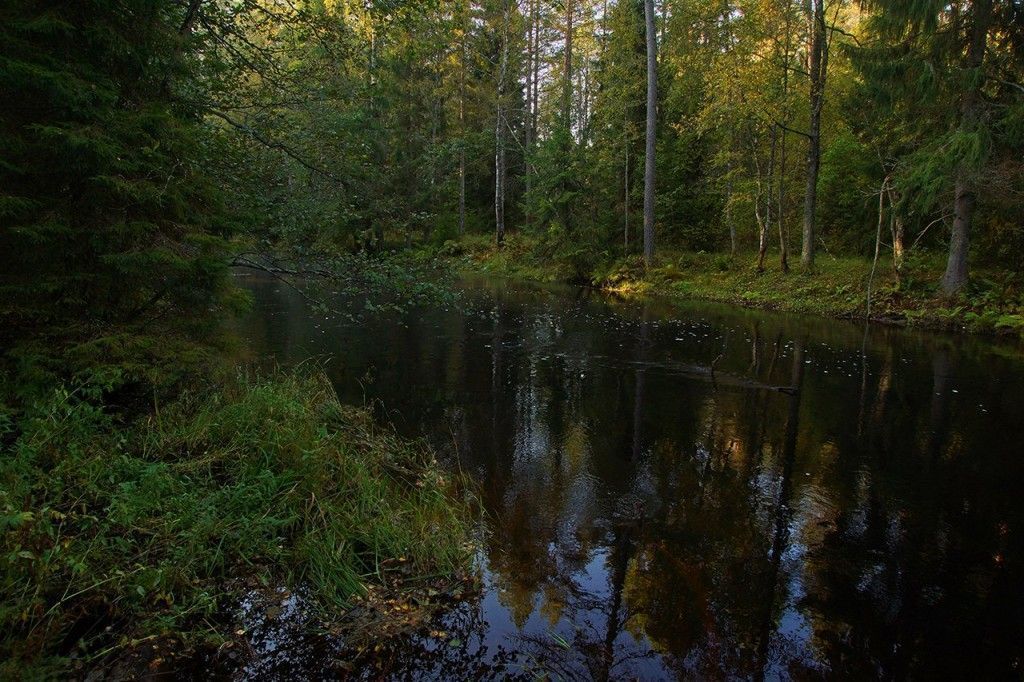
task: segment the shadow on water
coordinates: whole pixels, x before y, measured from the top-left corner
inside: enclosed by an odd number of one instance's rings
[[[1018,349],[988,341],[702,304],[678,305],[621,303],[584,289],[532,286],[487,280],[466,281],[458,304],[353,322],[328,319],[272,280],[246,277],[257,305],[241,330],[254,356],[288,364],[321,357],[344,400],[378,400],[400,432],[429,436],[451,462],[480,481],[490,532],[480,553],[484,593],[445,616],[452,640],[413,639],[391,662],[393,673],[428,677],[548,674],[570,679],[742,676],[751,678],[1017,676],[1024,651],[1023,505],[1024,367]]]

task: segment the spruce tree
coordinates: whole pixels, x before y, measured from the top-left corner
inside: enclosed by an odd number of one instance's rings
[[[876,103],[887,104],[900,115],[917,141],[916,148],[902,160],[899,179],[904,198],[918,211],[927,212],[941,205],[953,218],[946,269],[941,281],[941,290],[946,297],[960,293],[967,282],[969,238],[977,215],[978,201],[985,192],[986,178],[995,172],[995,159],[1020,148],[1019,126],[1012,123],[1021,117],[1021,86],[1000,77],[1003,59],[1021,45],[1024,26],[1019,3],[995,3],[991,0],[974,0],[956,6],[936,1],[874,0],[876,12],[869,25],[873,41],[854,52]]]
[[[82,363],[123,361],[138,351],[157,354],[168,346],[145,335],[170,336],[176,319],[182,326],[201,317],[219,291],[225,269],[219,239],[227,229],[218,191],[201,166],[204,150],[212,144],[197,110],[181,104],[174,91],[191,83],[188,69],[188,7],[145,0],[87,0],[57,4],[35,0],[12,0],[0,9],[0,91],[6,93],[0,115],[0,324],[3,346],[22,360],[69,352]],[[131,359],[143,367],[147,361],[137,356]]]

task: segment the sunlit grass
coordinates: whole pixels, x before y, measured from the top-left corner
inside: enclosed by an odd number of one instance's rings
[[[626,257],[596,253],[581,261],[581,248],[572,248],[564,258],[560,249],[531,236],[513,234],[502,250],[481,235],[467,236],[447,250],[458,259],[459,267],[479,272],[543,281],[585,281],[623,298],[651,296],[716,301],[757,308],[844,318],[862,318],[868,315],[868,284],[871,280],[870,318],[911,325],[991,333],[1024,334],[1024,295],[1017,275],[976,269],[965,293],[952,301],[941,296],[937,287],[944,265],[940,254],[912,253],[897,278],[890,257],[882,255],[872,276],[872,260],[855,256],[819,253],[812,271],[806,271],[799,263],[799,253],[791,254],[789,272],[783,270],[776,255],[770,253],[762,270],[756,269],[757,255],[749,250],[733,256],[721,253],[689,252],[661,247],[650,270],[645,267],[639,254]]]

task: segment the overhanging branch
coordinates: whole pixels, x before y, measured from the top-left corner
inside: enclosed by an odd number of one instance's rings
[[[249,126],[233,118],[224,112],[210,107],[208,113],[224,121],[233,127],[243,132],[253,139],[266,147],[280,151],[308,170],[328,178],[347,188],[347,183],[343,180],[329,171],[310,162],[288,146],[278,141],[272,140],[264,136]]]

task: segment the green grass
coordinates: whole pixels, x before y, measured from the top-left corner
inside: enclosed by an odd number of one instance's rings
[[[651,270],[645,269],[639,256],[615,257],[587,254],[586,248],[560,249],[528,236],[513,234],[502,249],[497,249],[492,239],[477,234],[446,245],[439,254],[464,270],[539,281],[586,282],[619,296],[718,301],[755,308],[804,313],[841,318],[865,317],[871,261],[865,258],[819,254],[813,272],[804,272],[799,263],[799,253],[794,255],[789,273],[783,271],[771,253],[762,272],[756,271],[756,253],[726,254],[695,253],[662,248]],[[893,274],[891,259],[880,258],[872,284],[871,319],[915,326],[995,334],[1024,335],[1024,292],[1019,274],[976,269],[966,293],[953,300],[943,299],[936,289],[944,266],[939,256],[918,255],[908,260],[899,279]]]
[[[0,422],[0,678],[64,672],[74,657],[93,666],[104,656],[143,638],[170,632],[187,644],[222,636],[234,578],[248,576],[310,586],[322,607],[344,606],[368,584],[384,583],[388,567],[399,561],[411,575],[457,574],[468,569],[472,514],[425,446],[404,440],[376,424],[364,410],[341,406],[325,377],[291,374],[266,377],[241,376],[190,393],[127,424],[100,406],[99,397],[87,388],[58,391],[17,420]]]

